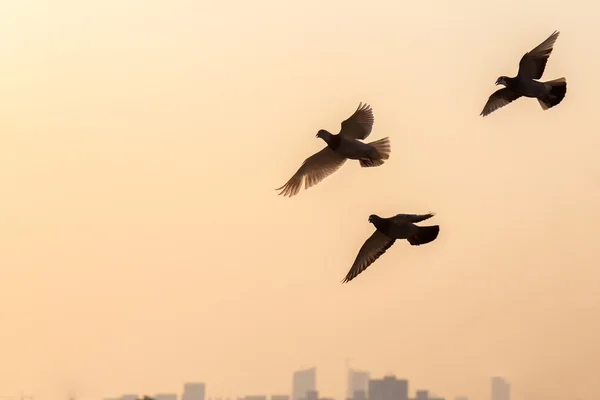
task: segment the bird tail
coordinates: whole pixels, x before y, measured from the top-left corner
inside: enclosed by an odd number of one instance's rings
[[[438,237],[439,231],[439,224],[434,226],[427,226],[419,227],[418,233],[408,238],[409,243],[414,246],[416,246],[432,242]]]
[[[551,81],[545,82],[545,84],[550,86],[549,94],[538,100],[543,110],[546,110],[553,107],[557,105],[562,101],[566,94],[567,90],[567,85],[566,78],[562,77]]]
[[[391,150],[391,145],[390,141],[388,137],[372,142],[366,144],[372,146],[375,150],[376,155],[370,159],[360,159],[359,162],[362,167],[376,167],[381,165],[389,158]]]

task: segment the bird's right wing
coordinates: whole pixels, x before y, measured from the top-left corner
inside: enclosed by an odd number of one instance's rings
[[[291,197],[297,194],[301,190],[303,179],[305,183],[305,189],[312,187],[337,170],[344,164],[347,159],[334,151],[328,147],[325,148],[306,159],[298,170],[289,180],[286,184],[275,190],[281,190],[280,195]]]
[[[364,140],[370,135],[374,122],[374,116],[371,107],[367,104],[359,103],[357,110],[347,119],[342,122],[341,125],[340,136],[349,139],[357,139]]]
[[[512,91],[507,88],[502,88],[493,93],[488,99],[480,115],[485,117],[494,111],[498,109],[507,105],[513,101],[521,97],[521,95]]]
[[[394,244],[395,240],[376,230],[366,241],[361,248],[351,268],[342,282],[343,283],[349,282],[366,269],[383,254]]]
[[[436,214],[432,213],[428,213],[426,214],[421,215],[415,214],[398,214],[393,217],[392,216],[392,221],[397,223],[401,222],[405,222],[416,223],[426,220],[434,216]]]
[[[555,31],[543,42],[530,51],[523,55],[520,61],[519,66],[518,77],[524,79],[541,79],[548,59],[552,51],[559,34],[559,32]]]

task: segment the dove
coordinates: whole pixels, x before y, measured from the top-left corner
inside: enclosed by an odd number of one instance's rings
[[[428,219],[436,215],[432,213],[422,215],[408,214],[398,214],[389,218],[383,218],[374,214],[370,215],[368,221],[374,225],[376,229],[374,233],[368,238],[360,249],[356,258],[353,264],[342,283],[349,282],[366,269],[390,248],[394,244],[396,240],[405,239],[413,246],[417,246],[432,242],[438,237],[439,231],[439,225],[427,226],[418,226],[414,224]]]
[[[372,109],[369,105],[361,102],[355,112],[347,119],[342,122],[340,132],[335,134],[323,129],[319,130],[315,137],[323,139],[327,146],[320,151],[307,158],[286,184],[275,190],[282,191],[278,194],[290,197],[298,194],[304,181],[305,190],[317,184],[336,171],[349,159],[359,161],[361,167],[376,167],[382,165],[389,157],[391,149],[390,141],[388,137],[368,143],[362,141],[370,135],[374,122],[374,117]]]
[[[490,96],[480,115],[485,117],[494,111],[522,97],[536,98],[544,111],[557,105],[562,101],[566,94],[567,86],[566,78],[563,77],[545,82],[540,82],[548,60],[554,45],[559,35],[559,31],[554,31],[547,39],[532,50],[524,54],[521,59],[519,65],[519,69],[516,77],[500,76],[496,81],[495,85],[502,85],[505,87],[498,90]]]

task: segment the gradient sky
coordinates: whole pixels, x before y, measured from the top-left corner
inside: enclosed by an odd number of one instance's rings
[[[600,394],[597,368],[600,362],[600,257],[596,241],[600,234],[599,91],[600,71],[598,4],[586,1],[391,1],[319,0],[286,1],[24,0],[0,4],[0,395],[35,393],[38,399],[58,399],[72,388],[85,400],[131,393],[180,392],[184,381],[206,381],[209,396],[290,393],[292,370],[316,365],[319,392],[340,399],[345,395],[345,358],[376,376],[391,373],[410,380],[410,392],[424,387],[447,398],[464,393],[474,399],[489,399],[489,376],[504,375],[511,381],[514,400],[594,399]],[[392,156],[382,168],[364,169],[351,162],[320,184],[288,200],[273,190],[286,182],[304,159],[325,145],[315,134],[321,127],[335,132],[361,101],[371,104],[376,118],[371,140],[391,136]],[[515,75],[520,57],[558,29],[561,33],[543,79],[568,78],[568,97],[553,110],[543,111],[536,100],[521,99],[483,119],[479,114],[499,75]],[[339,284],[373,227],[367,222],[368,214],[421,213],[434,211],[442,230],[436,242],[417,248],[400,241],[350,285]]]

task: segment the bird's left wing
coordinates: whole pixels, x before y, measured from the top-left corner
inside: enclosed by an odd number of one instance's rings
[[[291,197],[297,195],[301,188],[304,180],[305,185],[305,189],[312,187],[339,169],[345,163],[347,159],[329,148],[325,146],[322,150],[307,158],[302,164],[294,175],[290,178],[286,184],[275,190],[281,190],[280,195]]]
[[[498,109],[507,105],[522,96],[520,94],[516,93],[511,90],[507,88],[502,88],[493,93],[488,99],[480,115],[485,117],[494,111]]]
[[[365,242],[359,251],[357,256],[351,268],[342,282],[343,283],[349,282],[366,269],[383,254],[394,244],[395,240],[387,236],[378,230],[376,230]]]

